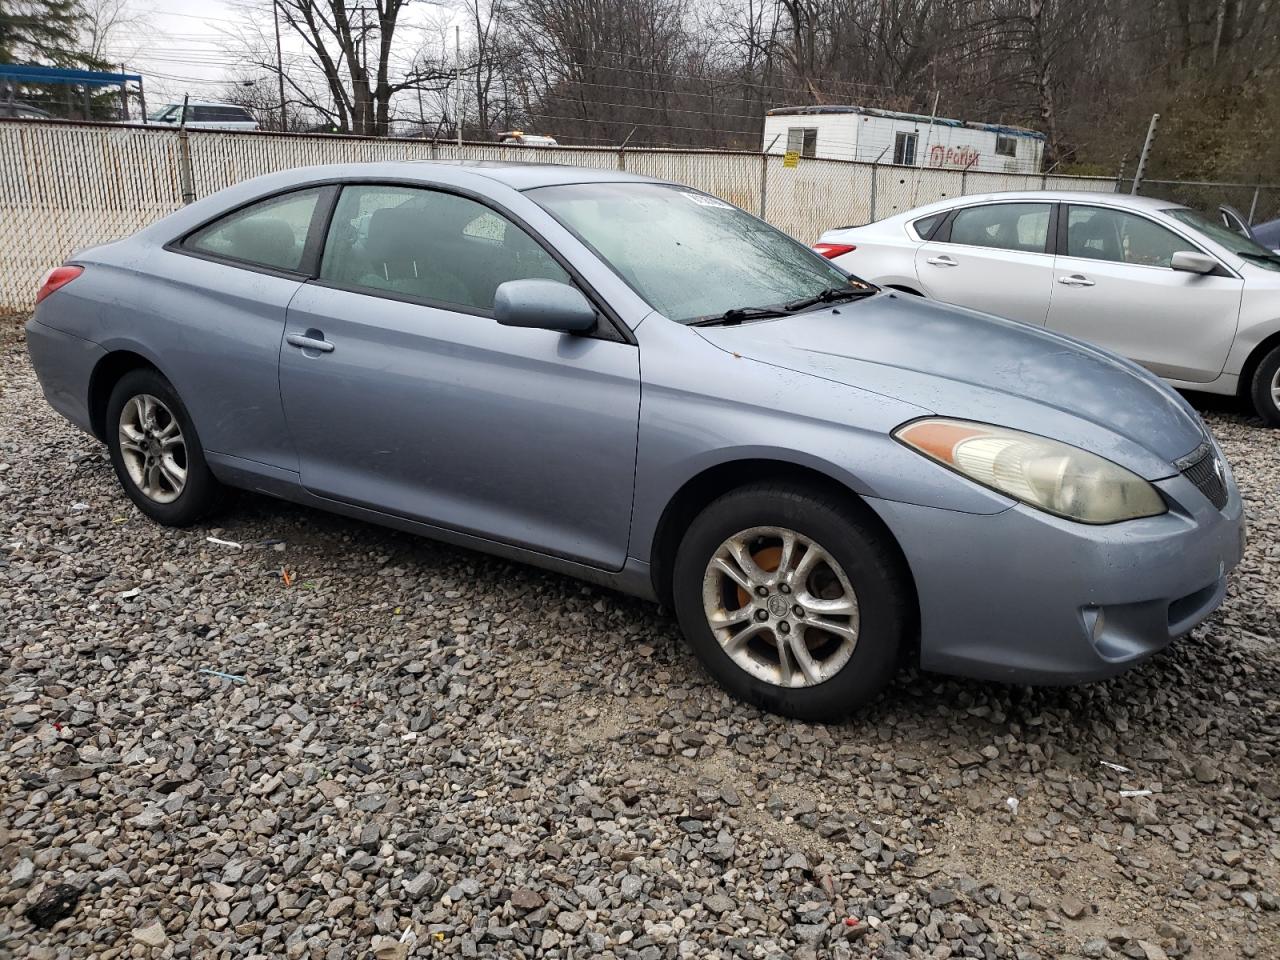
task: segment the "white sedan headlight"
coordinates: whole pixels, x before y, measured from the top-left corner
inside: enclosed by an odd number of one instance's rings
[[[895,438],[920,453],[981,484],[1041,510],[1082,523],[1103,524],[1162,514],[1168,510],[1164,499],[1152,484],[1123,467],[1085,450],[1033,434],[967,421],[933,418],[907,423],[894,432]]]

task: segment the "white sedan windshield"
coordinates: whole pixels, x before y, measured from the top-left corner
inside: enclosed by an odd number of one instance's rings
[[[1280,257],[1246,237],[1188,208],[1172,208],[1164,211],[1170,216],[1199,231],[1237,255],[1263,268],[1280,271]]]
[[[581,239],[654,308],[672,320],[687,322],[720,315],[729,310],[753,307],[771,307],[817,295],[826,289],[850,287],[848,275],[803,245],[733,205],[694,190],[673,185],[631,182],[574,184],[533,189],[527,194]]]

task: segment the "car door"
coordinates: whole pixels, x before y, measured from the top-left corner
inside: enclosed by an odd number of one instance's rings
[[[1050,224],[1054,205],[1046,202],[1004,201],[957,208],[931,239],[918,247],[915,254],[916,273],[924,292],[932,298],[1030,324],[1044,325],[1052,290],[1052,255],[1049,251]]]
[[[1182,251],[1207,252],[1187,237],[1139,213],[1118,208],[1073,203],[1060,211],[1058,252],[1054,265],[1055,288],[1048,321],[1049,328],[1098,344],[1131,359],[1167,379],[1199,383],[1216,380],[1223,368],[1236,333],[1244,281],[1224,266],[1210,275],[1174,270],[1171,266],[1173,254]]]
[[[540,277],[574,284],[568,271],[515,221],[474,199],[420,187],[360,184],[345,186],[334,211],[317,280],[303,286],[290,305],[279,371],[285,412],[299,454],[301,483],[315,494],[616,571],[625,561],[633,493],[640,394],[638,349],[615,335],[584,336],[498,325],[492,316],[493,292],[505,280]]]
[[[288,305],[310,273],[319,248],[321,222],[333,194],[331,186],[310,186],[260,199],[217,218],[167,246],[163,254],[141,265],[151,276],[138,292],[147,298],[148,309],[132,319],[137,333],[162,360],[165,372],[181,390],[209,457],[225,463],[229,457],[291,470],[297,467],[280,403],[278,377],[279,355]]]

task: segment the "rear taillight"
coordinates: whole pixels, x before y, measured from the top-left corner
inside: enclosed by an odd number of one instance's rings
[[[821,242],[816,244],[813,249],[828,259],[833,259],[856,250],[856,245]]]
[[[35,302],[38,304],[51,294],[72,281],[83,273],[84,267],[65,265],[51,269],[44,277],[37,293]]]

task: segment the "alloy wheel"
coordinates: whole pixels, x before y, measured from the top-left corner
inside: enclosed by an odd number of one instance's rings
[[[120,452],[128,475],[141,493],[149,499],[158,503],[173,503],[182,493],[187,479],[187,448],[179,422],[166,404],[151,394],[137,394],[129,399],[122,408],[118,428]]]
[[[738,667],[765,682],[788,688],[813,686],[831,678],[845,666],[856,648],[859,634],[859,608],[856,593],[838,561],[816,541],[788,528],[767,526],[744,530],[723,541],[706,566],[702,590],[704,612],[717,642]]]

